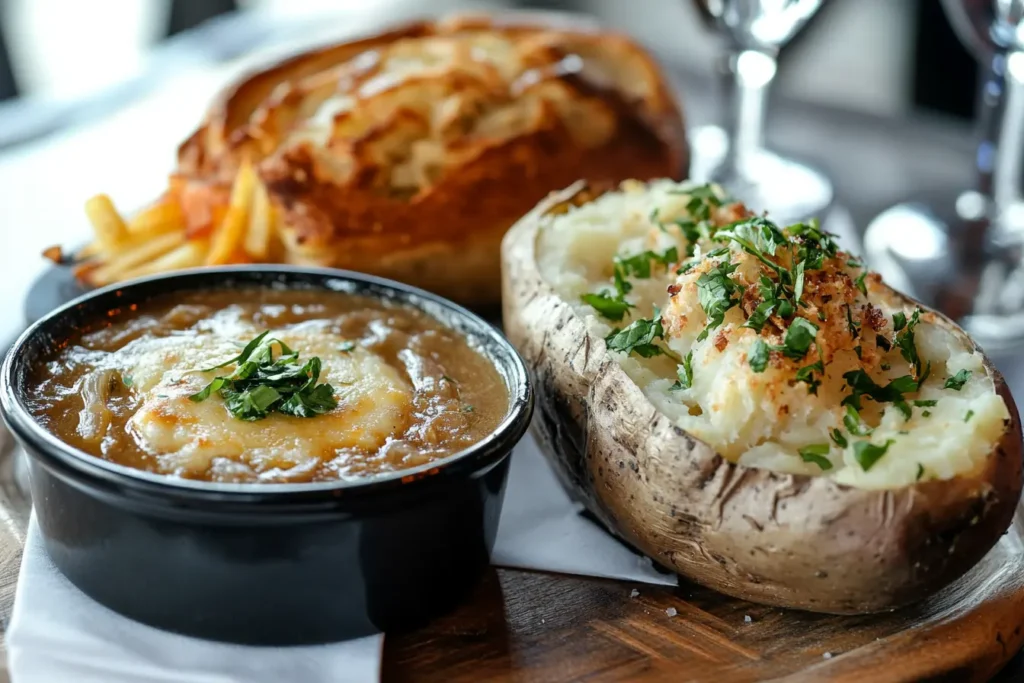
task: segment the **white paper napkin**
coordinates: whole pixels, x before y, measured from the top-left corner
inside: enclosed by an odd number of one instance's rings
[[[527,435],[515,450],[512,458],[510,476],[491,563],[499,566],[543,570],[561,573],[617,579],[663,585],[677,585],[677,575],[658,572],[649,559],[634,553],[593,522],[579,514],[582,508],[568,497],[541,453],[532,435]]]
[[[243,683],[298,681],[305,683],[360,683],[378,681],[383,635],[348,642],[323,646],[282,648],[250,647],[215,643],[169,633],[135,623],[93,602],[59,574],[45,553],[34,517],[30,525],[12,619],[6,637],[13,683]],[[637,555],[580,514],[580,509],[564,492],[531,436],[526,437],[513,454],[508,486],[493,556],[494,565],[675,586],[676,576],[657,572],[650,561]]]
[[[6,640],[13,683],[243,683],[280,683],[287,680],[308,683],[362,683],[379,680],[380,657],[383,635],[323,646],[277,648],[230,645],[187,637],[144,626],[108,610],[84,595],[59,573],[46,554],[35,518],[31,519],[16,595],[14,609]]]

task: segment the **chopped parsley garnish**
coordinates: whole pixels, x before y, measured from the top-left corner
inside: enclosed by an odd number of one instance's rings
[[[975,414],[973,410],[968,410],[964,418],[965,423],[970,421],[970,420]]]
[[[748,357],[748,361],[752,369],[758,373],[762,372],[766,369],[771,351],[777,351],[789,358],[799,360],[805,357],[811,345],[814,341],[818,327],[804,318],[795,318],[787,330],[782,345],[770,345],[759,336],[754,342]],[[821,383],[813,378],[813,371],[824,373],[823,361],[819,361],[798,370],[796,380],[806,382],[810,385],[810,393],[816,393],[816,387]]]
[[[860,332],[860,324],[855,322],[852,315],[851,307],[848,304],[845,306],[848,328],[852,338],[857,339]]]
[[[766,323],[774,310],[776,305],[776,301],[766,300],[758,305],[742,326],[743,327],[752,329],[760,333]]]
[[[851,406],[857,410],[861,409],[861,397],[867,397],[879,403],[905,403],[904,394],[916,392],[918,388],[918,382],[908,375],[895,378],[883,387],[875,383],[864,370],[860,369],[844,373],[843,377],[852,389],[852,393],[843,399],[842,404]]]
[[[794,273],[794,302],[799,306],[802,298],[804,287],[806,261],[800,261],[796,266]]]
[[[351,341],[346,341],[339,345],[338,350],[344,353],[350,352],[354,350],[356,346],[355,342]]]
[[[821,385],[824,374],[824,359],[819,355],[819,360],[812,364],[799,368],[795,375],[795,381],[800,382],[805,382],[808,386],[808,394],[817,395],[817,388]],[[815,377],[815,372],[819,373],[819,376]]]
[[[916,480],[919,481],[923,477],[924,473],[924,468],[922,464],[918,463],[917,469]]]
[[[687,241],[686,250],[685,252],[687,257],[693,257],[699,241],[703,235],[697,223],[687,220],[677,220],[674,224],[678,227],[682,235]]]
[[[859,276],[855,279],[854,283],[856,287],[863,295],[867,296],[867,290],[865,280],[867,274],[867,270],[861,272]]]
[[[831,469],[833,465],[826,457],[829,452],[830,448],[828,444],[814,444],[799,449],[798,452],[803,461],[816,464],[823,471]]]
[[[971,371],[966,369],[962,369],[954,375],[948,378],[947,379],[944,384],[944,388],[960,391],[971,375]]]
[[[846,438],[838,428],[834,428],[831,433],[831,438],[834,443],[841,448],[847,448],[849,444]]]
[[[606,291],[581,295],[581,300],[592,307],[604,318],[614,321],[620,321],[633,306],[624,298],[632,289],[632,284],[628,282],[627,278],[649,279],[652,273],[652,262],[667,267],[678,260],[678,249],[673,245],[660,254],[649,250],[627,257],[615,257],[613,272],[614,291]]]
[[[938,401],[936,400],[925,400],[919,399],[913,401],[913,405],[917,407],[933,407],[937,405]]]
[[[687,389],[691,387],[693,379],[692,364],[692,350],[682,359],[682,363],[677,366],[677,374],[678,380],[670,389],[675,390]]]
[[[249,342],[238,356],[201,372],[208,372],[236,363],[236,369],[229,375],[217,377],[199,392],[188,397],[195,402],[205,401],[215,392],[221,396],[232,415],[238,419],[252,421],[262,419],[274,411],[298,417],[312,417],[328,412],[338,406],[333,387],[329,384],[317,384],[321,373],[321,359],[314,357],[301,364],[298,353],[279,340],[267,337],[268,332],[264,332]],[[275,344],[280,350],[280,357],[274,358]]]
[[[774,256],[779,248],[788,244],[788,240],[775,224],[764,218],[756,217],[719,231],[715,235],[715,239],[719,241],[726,240],[732,241],[742,249],[756,258],[778,274],[781,283],[789,285],[792,281],[792,276],[786,269],[769,259],[768,256]]]
[[[714,188],[709,184],[684,190],[670,191],[670,194],[684,194],[690,197],[687,203],[686,208],[687,212],[699,220],[710,220],[712,209],[721,205],[722,201],[716,194]]]
[[[662,254],[649,250],[627,257],[615,257],[615,269],[621,271],[621,277],[633,277],[641,279],[647,279],[651,277],[652,267],[652,262],[667,266],[679,260],[677,247],[671,246]]]
[[[821,229],[819,219],[813,219],[809,222],[792,225],[787,228],[789,234],[802,240],[798,257],[808,260],[808,269],[821,269],[824,258],[834,258],[838,253],[838,247],[831,234]]]
[[[129,375],[122,375],[122,382],[125,387],[131,388],[134,383],[133,377]]]
[[[921,382],[928,372],[921,361],[914,342],[914,330],[920,321],[921,309],[916,309],[909,320],[901,311],[893,315],[893,322],[895,333],[892,345],[899,349],[902,356],[913,368],[915,377]]]
[[[786,332],[781,350],[787,357],[798,360],[804,357],[814,340],[819,327],[804,318],[796,317],[792,322]]]
[[[849,432],[853,435],[858,436],[867,436],[874,432],[872,428],[864,423],[861,418],[858,411],[852,405],[847,405],[846,410],[846,414],[843,419],[844,424]]]
[[[757,373],[761,373],[765,371],[769,360],[771,347],[759,336],[754,342],[748,356],[748,361],[752,370]]]
[[[581,297],[582,301],[595,309],[604,318],[614,321],[620,321],[633,306],[629,303],[620,295],[606,291],[598,293],[592,293],[586,294]]]
[[[642,357],[648,358],[662,354],[671,356],[675,355],[654,344],[655,340],[664,338],[664,331],[661,321],[660,311],[655,307],[652,319],[638,319],[622,330],[615,330],[606,337],[606,343],[609,349],[625,353],[635,353]]]
[[[768,303],[772,304],[777,308],[779,317],[788,318],[793,314],[793,307],[786,297],[785,288],[780,284],[778,284],[766,275],[762,274],[759,279],[758,287],[760,296]]]
[[[698,342],[705,339],[711,330],[722,324],[726,312],[740,302],[734,296],[741,288],[729,276],[737,268],[736,264],[728,263],[720,263],[708,272],[701,274],[697,280],[697,289],[699,302],[707,317],[707,326],[697,338]]]
[[[714,259],[719,258],[728,254],[730,250],[726,247],[719,247],[708,252],[701,257],[692,259],[681,264],[679,268],[676,270],[676,274],[681,274],[685,273],[706,259]]]
[[[859,441],[854,444],[854,455],[855,459],[865,472],[869,471],[874,464],[885,455],[888,449],[894,442],[891,438],[882,445],[877,445],[873,444],[868,441]]]
[[[926,418],[927,418],[931,417],[932,413],[928,410],[924,410],[922,413],[922,416]]]

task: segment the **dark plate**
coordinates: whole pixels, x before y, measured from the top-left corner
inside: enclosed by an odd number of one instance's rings
[[[77,298],[89,292],[74,276],[70,267],[51,265],[31,284],[22,307],[26,324],[31,324],[40,319],[52,311]]]
[[[254,644],[318,643],[413,627],[456,604],[486,567],[497,528],[511,450],[524,434],[532,412],[532,392],[522,360],[498,331],[477,316],[434,295],[397,283],[344,271],[265,266],[242,266],[185,271],[96,290],[44,316],[23,334],[5,360],[0,381],[0,407],[9,428],[29,454],[31,492],[47,551],[57,567],[81,590],[109,608],[150,625],[204,638]],[[220,484],[173,479],[125,467],[76,451],[39,426],[25,408],[23,397],[32,390],[30,368],[79,327],[119,308],[176,290],[254,286],[334,289],[403,302],[423,310],[445,325],[473,339],[477,348],[494,363],[510,391],[510,411],[495,433],[463,452],[418,468],[356,481],[303,484]]]

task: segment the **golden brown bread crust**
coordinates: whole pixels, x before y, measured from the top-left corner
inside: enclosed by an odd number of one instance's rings
[[[349,268],[404,280],[469,304],[488,304],[500,299],[499,244],[504,231],[550,191],[581,178],[616,181],[628,178],[685,177],[689,159],[682,118],[667,84],[649,54],[628,38],[610,33],[556,29],[465,17],[406,25],[374,37],[306,53],[244,79],[220,95],[203,124],[181,147],[174,188],[185,209],[191,235],[212,229],[228,190],[244,159],[252,162],[274,205],[281,245],[275,256],[284,261]]]

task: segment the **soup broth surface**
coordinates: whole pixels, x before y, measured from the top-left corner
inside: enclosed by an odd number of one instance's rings
[[[355,478],[412,468],[458,452],[492,433],[508,413],[507,387],[493,365],[461,335],[411,307],[343,293],[308,290],[252,289],[178,293],[121,312],[70,341],[37,369],[28,406],[39,422],[62,440],[94,456],[134,468],[177,477],[220,482],[308,482]],[[320,413],[305,416],[266,407],[266,389],[251,393],[238,402],[228,389],[217,390],[217,378],[229,377],[239,369],[238,357],[248,343],[266,331],[273,360],[298,354],[285,369],[310,368],[309,360],[319,358],[318,393],[329,396]],[[203,399],[201,392],[213,383],[213,390]]]

